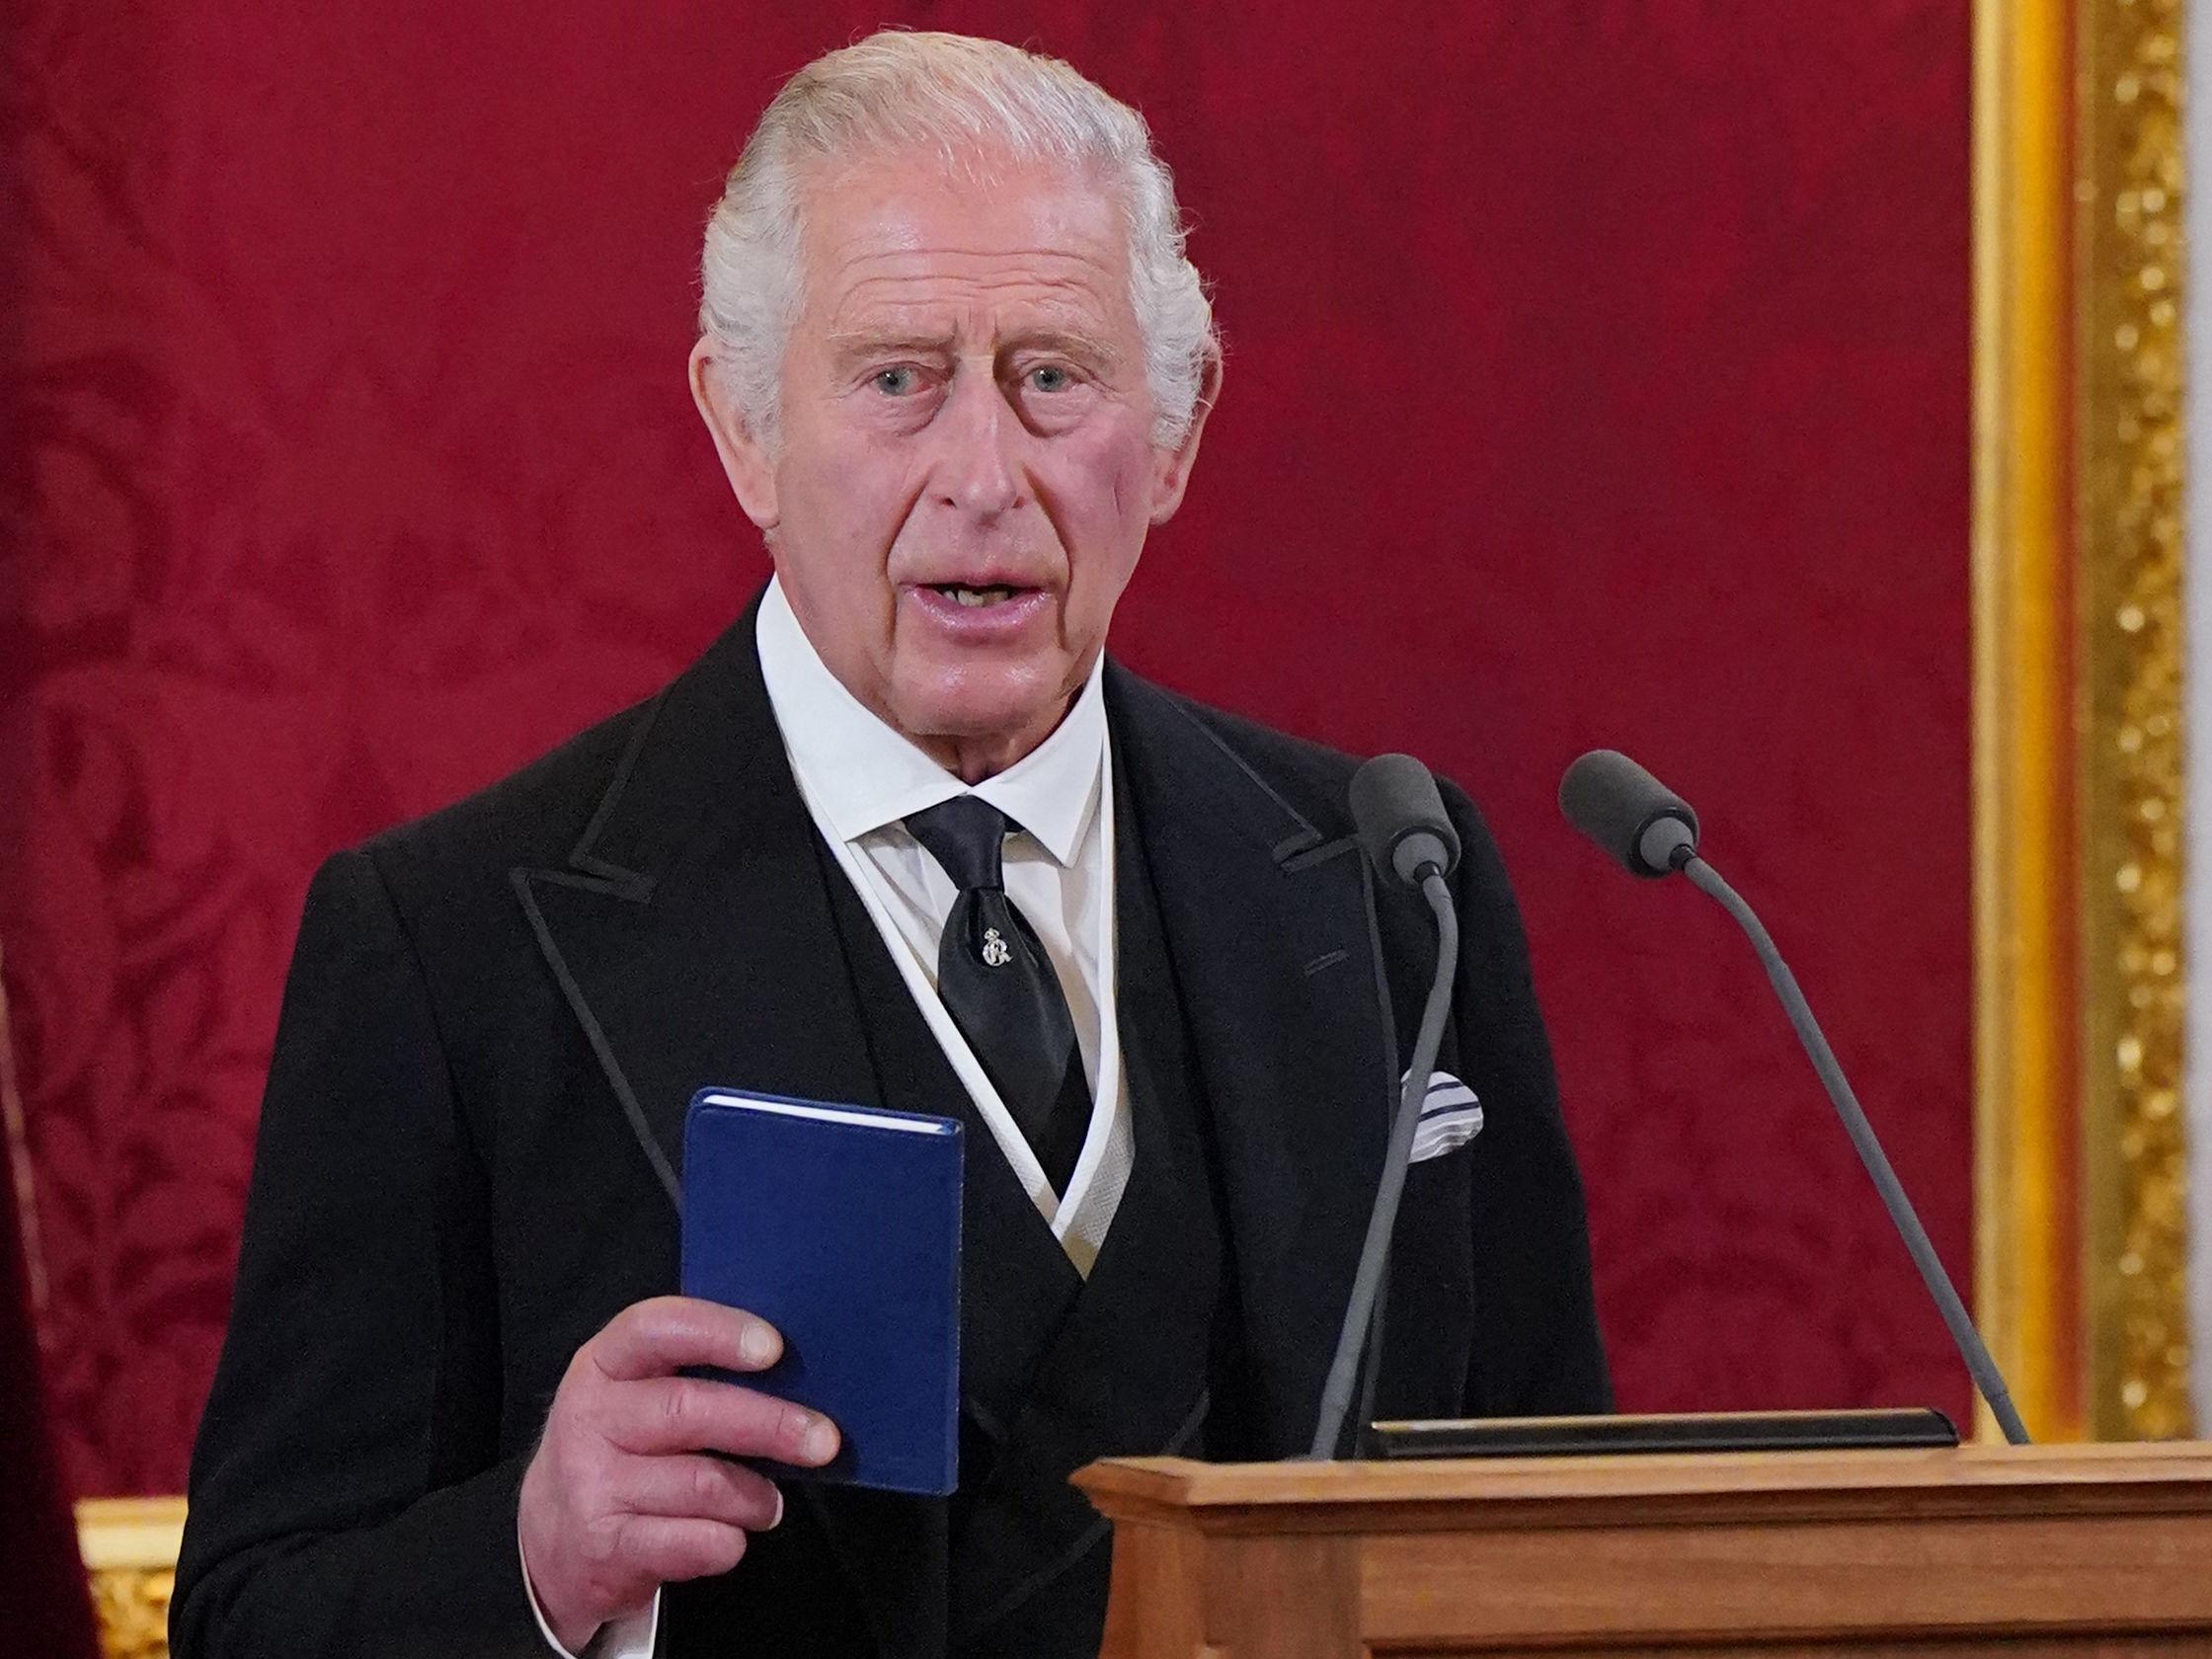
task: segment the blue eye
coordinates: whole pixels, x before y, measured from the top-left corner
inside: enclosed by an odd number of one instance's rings
[[[909,394],[918,387],[918,374],[911,366],[898,366],[879,371],[873,377],[873,383],[878,390],[888,396],[902,397]]]
[[[1056,393],[1067,389],[1072,383],[1072,377],[1066,368],[1048,365],[1033,369],[1029,377],[1033,386],[1041,392]]]

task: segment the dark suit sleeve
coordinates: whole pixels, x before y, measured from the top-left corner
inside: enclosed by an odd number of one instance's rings
[[[514,1512],[524,1458],[496,1462],[498,1368],[487,1176],[462,1131],[422,973],[386,888],[367,854],[340,853],[319,872],[308,895],[261,1119],[231,1322],[192,1464],[189,1514],[171,1622],[179,1659],[319,1655],[543,1654],[519,1572]]]
[[[1581,1182],[1562,1117],[1549,1046],[1536,996],[1523,925],[1497,847],[1465,793],[1445,780],[1442,789],[1462,843],[1462,861],[1455,878],[1462,931],[1455,1013],[1457,1047],[1485,1112],[1471,1193],[1478,1340],[1471,1355],[1464,1407],[1471,1415],[1574,1414],[1610,1411],[1612,1397],[1596,1312],[1587,1218]]]

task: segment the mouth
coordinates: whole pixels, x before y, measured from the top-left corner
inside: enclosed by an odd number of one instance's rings
[[[977,579],[997,574],[986,572],[961,581],[912,583],[904,590],[913,613],[941,638],[968,648],[1010,648],[1032,643],[1037,629],[1048,626],[1056,608],[1052,590],[1043,587]]]
[[[949,599],[964,608],[980,609],[1009,602],[1037,590],[1006,584],[977,586],[953,583],[921,585],[927,590]]]

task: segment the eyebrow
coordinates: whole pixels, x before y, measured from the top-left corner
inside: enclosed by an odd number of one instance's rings
[[[1043,351],[1089,361],[1110,368],[1118,361],[1118,354],[1102,339],[1079,331],[1063,327],[1049,327],[1024,332],[1016,335],[1001,347],[1001,351]]]
[[[831,333],[828,342],[837,365],[843,370],[871,357],[903,356],[947,356],[954,354],[955,341],[950,334],[908,334],[853,330]],[[996,346],[994,358],[1016,352],[1045,351],[1111,368],[1118,362],[1118,354],[1101,338],[1061,326],[1019,331]]]
[[[882,356],[942,356],[950,354],[954,343],[950,335],[906,335],[868,331],[844,331],[830,335],[829,344],[839,366],[854,364],[864,358]]]

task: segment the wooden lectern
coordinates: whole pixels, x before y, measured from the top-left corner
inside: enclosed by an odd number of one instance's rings
[[[1923,1659],[2212,1655],[2212,1443],[2179,1444],[1217,1466],[1174,1459],[1114,1460],[1090,1465],[1075,1480],[1116,1527],[1104,1659],[1355,1659],[1365,1655],[1625,1655],[1774,1659],[1781,1655],[1903,1655]]]

